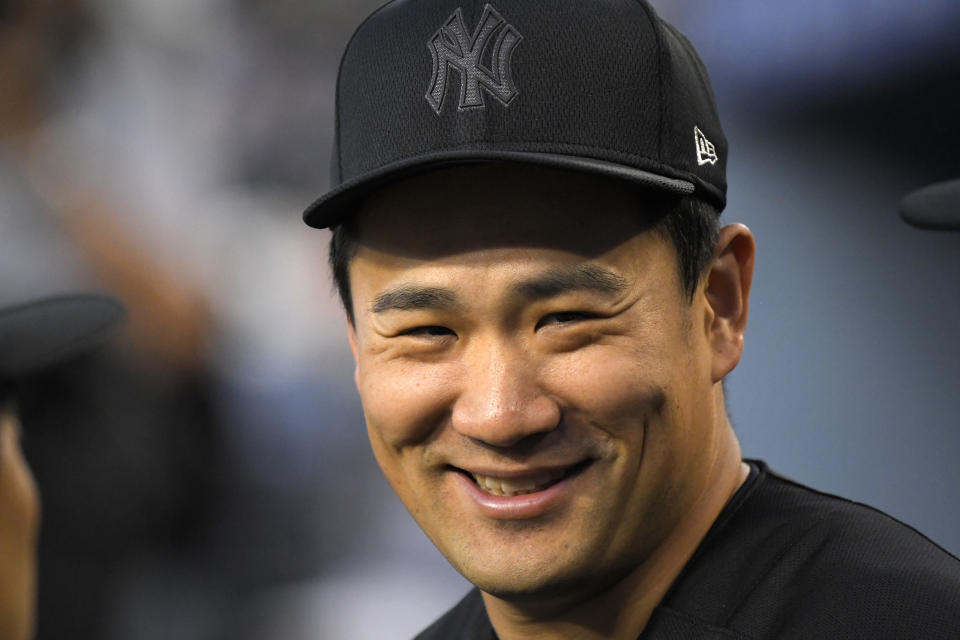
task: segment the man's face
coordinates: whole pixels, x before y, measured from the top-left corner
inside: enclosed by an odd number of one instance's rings
[[[0,638],[18,640],[32,637],[36,564],[36,543],[39,520],[39,498],[32,476],[20,450],[19,437],[19,426],[16,415],[11,406],[4,406],[0,402],[0,568]]]
[[[399,183],[368,203],[357,222],[360,247],[349,268],[356,324],[349,331],[356,360],[356,378],[374,454],[389,481],[417,522],[456,569],[484,591],[503,598],[559,597],[605,588],[644,562],[701,494],[718,425],[704,297],[700,291],[691,302],[682,292],[673,244],[644,222],[643,199],[624,187],[597,178],[532,169],[473,167],[436,172]]]

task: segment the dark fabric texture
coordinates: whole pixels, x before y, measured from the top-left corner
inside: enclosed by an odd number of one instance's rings
[[[444,153],[478,152],[478,158],[501,153],[542,154],[544,159],[565,156],[598,161],[600,167],[617,165],[682,181],[721,210],[725,202],[727,146],[706,72],[691,44],[641,0],[459,0],[394,0],[370,16],[356,31],[343,56],[338,80],[336,135],[332,174],[334,189],[309,207],[304,217],[312,226],[330,226],[340,220],[350,201],[384,181],[384,175],[408,174],[412,166],[463,163],[463,156],[442,159]],[[469,85],[459,62],[437,61],[434,43],[440,41],[461,55],[471,46],[478,50],[475,67],[511,87],[507,98],[482,83]],[[715,146],[715,162],[707,162],[697,155],[696,128]],[[492,9],[500,21],[487,40],[471,39]],[[465,42],[453,42],[447,29],[452,21],[466,34]],[[510,33],[512,46],[498,47],[502,34]]]
[[[874,640],[915,639],[954,640],[960,637],[960,561],[913,529],[873,508],[813,490],[776,474],[762,462],[751,461],[751,476],[733,497],[653,615],[639,640],[766,640],[855,639]],[[419,636],[417,640],[496,640],[479,593],[476,589]]]

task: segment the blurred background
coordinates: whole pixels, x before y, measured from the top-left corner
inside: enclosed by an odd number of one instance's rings
[[[461,597],[468,587],[439,556],[393,496],[369,453],[342,323],[325,265],[327,233],[303,226],[299,212],[326,188],[332,132],[333,89],[340,53],[352,30],[380,0],[1,0],[0,5],[0,205],[4,245],[22,254],[19,284],[55,278],[111,290],[126,301],[132,314],[123,336],[109,349],[30,381],[23,400],[24,445],[44,497],[39,624],[40,639],[153,640],[408,638]],[[746,354],[729,381],[729,405],[746,453],[807,484],[879,507],[913,525],[956,555],[960,550],[960,234],[917,231],[901,222],[895,205],[910,189],[960,175],[960,4],[952,0],[809,0],[802,2],[660,0],[653,4],[693,40],[711,72],[730,144],[728,221],[746,221],[758,238],[758,257]]]

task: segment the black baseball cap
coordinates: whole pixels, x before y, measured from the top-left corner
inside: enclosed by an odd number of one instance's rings
[[[393,180],[441,166],[481,162],[514,162],[563,168],[610,176],[674,194],[695,194],[721,209],[725,206],[727,147],[707,72],[690,42],[641,0],[393,0],[368,17],[355,32],[342,58],[337,87],[335,137],[330,191],[309,205],[303,216],[309,226],[334,227],[350,215],[362,197]]]
[[[64,361],[98,344],[106,338],[123,318],[125,314],[123,306],[115,298],[97,293],[65,293],[57,295],[13,301],[0,305],[0,381],[11,381]]]
[[[954,179],[927,186],[910,193],[901,201],[899,209],[904,220],[913,226],[924,229],[937,230],[960,231],[960,179]]]

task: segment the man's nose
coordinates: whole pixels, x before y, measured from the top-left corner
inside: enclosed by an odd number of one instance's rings
[[[510,447],[530,436],[550,432],[560,424],[561,410],[555,400],[546,394],[539,383],[536,364],[526,357],[521,348],[480,349],[466,359],[461,391],[453,408],[452,417],[453,426],[458,432],[479,442],[498,447]]]

